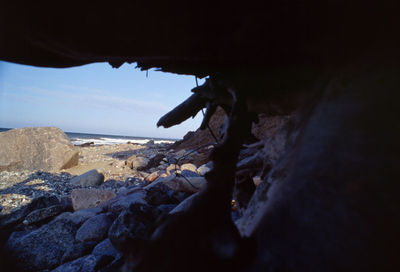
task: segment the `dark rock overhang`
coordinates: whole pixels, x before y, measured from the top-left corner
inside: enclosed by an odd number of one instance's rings
[[[398,48],[396,23],[398,19],[395,1],[386,1],[374,4],[363,1],[264,1],[260,3],[241,2],[237,4],[231,2],[213,2],[203,1],[190,4],[175,3],[170,1],[136,1],[121,3],[117,1],[93,4],[84,2],[6,1],[2,5],[0,13],[0,60],[37,66],[54,67],[68,67],[97,62],[110,62],[115,68],[126,62],[136,62],[141,69],[158,68],[163,71],[184,74],[193,74],[201,77],[216,71],[231,69],[245,69],[256,66],[266,69],[293,66],[298,68],[311,67],[318,68],[343,62],[357,57],[370,47],[374,47],[376,54],[380,54],[388,48]]]

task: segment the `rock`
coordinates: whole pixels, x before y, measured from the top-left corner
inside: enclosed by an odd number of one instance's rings
[[[191,177],[201,177],[200,175],[195,172],[188,170],[184,170],[178,175],[183,176],[188,178]]]
[[[71,262],[69,262],[57,267],[56,269],[52,270],[52,272],[92,272],[97,271],[96,267],[99,261],[99,258],[93,255],[88,255],[83,257],[82,257],[75,260]]]
[[[116,194],[111,191],[107,190],[90,188],[91,189],[74,189],[71,193],[72,204],[74,209],[74,210],[78,210],[83,209],[92,208],[96,207],[110,199],[114,197],[115,195]]]
[[[55,220],[67,220],[76,225],[79,226],[87,220],[102,212],[102,208],[96,207],[98,208],[92,208],[84,209],[76,211],[73,213],[69,212],[65,212],[59,215]]]
[[[149,205],[140,203],[134,203],[128,208],[123,210],[116,220],[114,222],[110,228],[108,234],[110,240],[114,246],[114,247],[123,252],[126,251],[127,247],[135,247],[135,242],[139,242],[143,240],[147,240],[149,238],[155,218],[152,209]]]
[[[12,171],[31,170],[56,171],[69,168],[78,164],[79,158],[79,151],[71,143],[68,137],[60,129],[53,127],[38,127],[34,128],[28,128],[14,129],[0,133],[0,171]]]
[[[105,238],[107,234],[109,228],[113,222],[115,218],[111,212],[106,214],[100,214],[93,217],[87,220],[78,230],[75,237],[76,240],[82,242],[88,242],[90,241],[99,242]]]
[[[64,263],[72,261],[86,255],[90,254],[90,253],[96,245],[96,243],[92,241],[88,242],[77,242],[70,248],[66,251],[62,257],[61,262],[62,263]]]
[[[148,146],[153,146],[155,143],[153,139],[149,140],[146,144]]]
[[[77,230],[76,226],[70,223],[70,221],[61,219],[59,220],[55,220],[45,225],[18,238],[10,237],[6,244],[5,249],[11,262],[16,265],[19,270],[36,271],[46,269],[51,269],[61,264],[62,257],[67,250],[73,246],[74,242],[74,237]]]
[[[167,174],[170,175],[174,174],[176,171],[180,169],[180,167],[176,164],[171,164],[165,169]]]
[[[116,194],[118,195],[116,196],[121,195],[126,195],[128,191],[129,190],[125,187],[122,187],[118,189]]]
[[[13,212],[9,214],[3,215],[0,218],[0,229],[4,228],[21,223],[27,215],[36,209],[40,209],[48,207],[54,205],[56,205],[61,204],[56,196],[40,196],[42,197],[35,198],[27,205],[20,208]]]
[[[181,164],[180,169],[181,171],[186,170],[192,171],[193,172],[197,172],[197,168],[194,164],[188,163],[187,163],[182,165]]]
[[[204,177],[191,177],[185,178],[181,177],[177,177],[174,175],[172,175],[165,178],[159,178],[149,185],[148,185],[144,188],[147,190],[154,186],[159,186],[156,184],[160,183],[164,184],[171,189],[175,191],[181,191],[185,192],[192,193],[199,191],[206,183],[206,181]]]
[[[260,176],[256,176],[254,177],[253,178],[253,182],[255,186],[257,186],[263,181]]]
[[[147,158],[146,157],[133,155],[126,160],[126,165],[130,167],[131,169],[135,169],[139,171],[146,168],[150,160]]]
[[[78,176],[71,179],[70,183],[74,185],[85,186],[97,186],[101,185],[104,181],[104,176],[101,172],[100,174],[96,169],[93,169],[83,174]]]
[[[145,199],[149,204],[154,205],[169,204],[173,203],[172,198],[171,200],[170,193],[171,189],[166,185],[163,183],[157,183],[156,185],[146,188],[147,193]]]
[[[101,188],[106,189],[113,190],[113,191],[118,189],[126,185],[125,182],[117,180],[109,179],[101,185]]]
[[[209,164],[204,164],[200,166],[197,170],[198,174],[201,174],[199,175],[204,176],[207,172],[211,171],[212,168],[208,166],[207,165]]]
[[[173,204],[163,204],[158,206],[157,205],[157,210],[159,210],[161,214],[167,214],[169,213],[179,205]]]
[[[144,170],[155,167],[157,167],[164,158],[165,156],[162,154],[157,154],[150,158],[150,159],[145,169],[142,170]]]
[[[95,256],[104,256],[104,255],[113,257],[115,259],[122,257],[122,254],[114,247],[109,238],[106,239],[98,244],[93,250],[91,254]]]
[[[149,175],[145,178],[146,181],[151,182],[152,182],[160,176],[160,172],[162,171],[158,171],[154,172]]]
[[[193,201],[197,198],[200,193],[201,192],[198,192],[188,197],[184,200],[177,206],[168,213],[171,214],[172,214],[185,211],[189,209],[189,208],[192,204]]]
[[[60,202],[63,207],[63,210],[66,211],[73,211],[72,200],[70,195],[66,195],[68,196],[63,196],[62,195],[61,200]]]
[[[146,195],[146,191],[145,191],[141,189],[132,193],[122,196],[118,199],[116,199],[113,203],[109,205],[109,211],[113,212],[117,212],[127,208],[136,203],[147,205],[147,203],[145,200]]]
[[[87,147],[95,145],[94,144],[94,142],[88,142],[84,143],[77,146],[83,147]]]
[[[132,177],[130,177],[126,179],[125,182],[127,185],[128,186],[142,187],[148,184],[147,183],[147,182],[142,180],[138,178]],[[148,176],[148,174],[145,175]]]
[[[23,222],[23,224],[28,225],[37,223],[51,218],[59,214],[63,211],[63,206],[61,205],[54,205],[49,207],[35,210],[28,214]]]

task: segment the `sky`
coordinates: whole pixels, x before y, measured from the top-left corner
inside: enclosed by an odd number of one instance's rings
[[[165,138],[182,138],[188,131],[198,129],[202,119],[202,112],[198,113],[196,117],[171,128],[157,128],[156,124],[160,117],[172,109],[191,95],[190,90],[196,85],[194,76],[185,76],[149,70],[146,78],[146,72],[135,68],[137,64],[125,64],[117,69],[113,68],[107,63],[99,63],[70,68],[42,68],[16,64],[0,61],[0,127],[7,128],[14,128],[44,126],[54,126],[68,132],[75,132],[120,135]],[[201,85],[203,80],[198,80]]]

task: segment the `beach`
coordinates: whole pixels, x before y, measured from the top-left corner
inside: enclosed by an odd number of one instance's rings
[[[105,135],[94,134],[72,133],[66,133],[72,142],[79,151],[79,164],[73,167],[56,171],[31,171],[27,170],[19,171],[0,171],[0,204],[2,208],[2,213],[6,214],[20,207],[29,203],[33,198],[44,195],[55,195],[59,197],[69,197],[72,190],[77,187],[70,184],[70,180],[74,177],[94,169],[104,176],[104,182],[101,187],[117,192],[122,186],[132,185],[129,181],[144,181],[151,173],[164,170],[169,166],[168,160],[184,155],[186,151],[182,150],[177,154],[170,147],[175,141],[170,139],[144,138],[127,136]],[[157,155],[162,158],[159,164],[141,171],[131,167],[126,164],[127,159],[133,156],[139,156],[151,159]],[[191,153],[191,159],[197,153]]]

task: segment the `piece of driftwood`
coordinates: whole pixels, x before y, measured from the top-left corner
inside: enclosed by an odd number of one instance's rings
[[[197,94],[193,94],[187,99],[172,110],[160,118],[160,119],[157,123],[158,127],[162,126],[166,128],[179,124],[184,121],[191,117],[194,117],[200,110],[206,106],[206,100]]]

